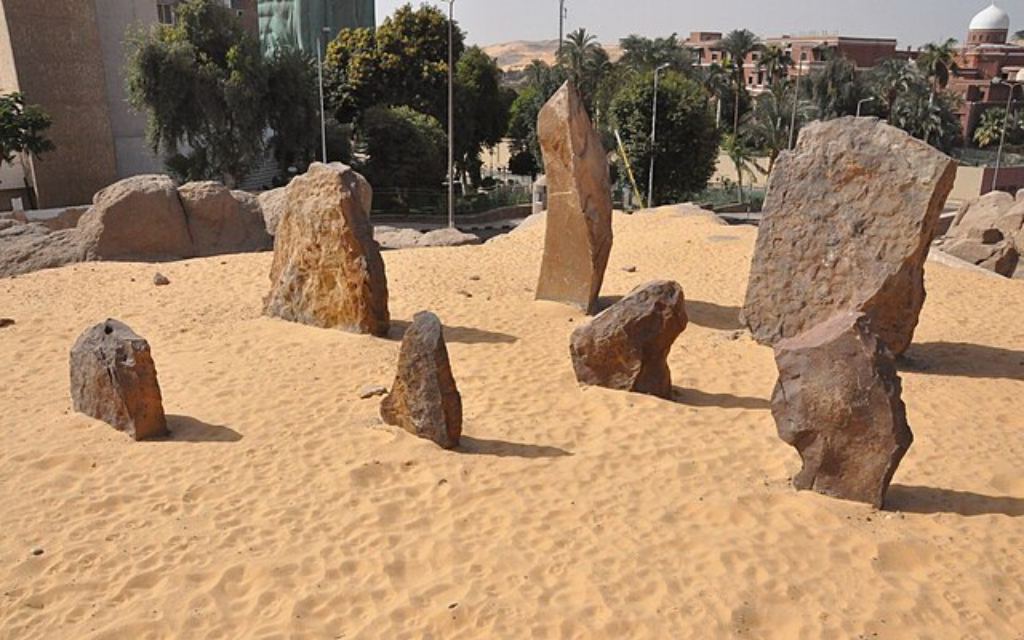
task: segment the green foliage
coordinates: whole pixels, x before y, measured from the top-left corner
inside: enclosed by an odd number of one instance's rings
[[[612,120],[619,130],[630,162],[638,180],[645,183],[652,152],[656,153],[655,202],[681,201],[705,188],[714,171],[718,150],[718,135],[701,85],[677,73],[668,71],[660,80],[658,94],[658,116],[656,148],[652,149],[650,140],[653,93],[653,79],[650,74],[636,77],[624,86],[612,103]]]
[[[533,154],[525,149],[512,155],[509,161],[508,166],[509,172],[514,175],[535,177],[540,170],[540,168]]]
[[[275,158],[283,172],[291,166],[302,168],[318,155],[320,122],[315,61],[311,57],[297,49],[279,47],[267,61],[268,73],[267,114],[268,124],[274,132],[271,143]]]
[[[444,130],[436,119],[405,106],[395,107],[373,107],[365,111],[359,124],[368,158],[358,167],[374,188],[435,188],[442,182],[447,172],[447,140]]]
[[[722,40],[721,47],[728,56],[723,66],[731,75],[733,86],[733,99],[731,107],[733,114],[732,132],[738,130],[741,111],[741,107],[747,94],[744,77],[744,63],[747,56],[751,53],[762,49],[762,45],[758,37],[748,30],[744,29],[730,31]]]
[[[383,79],[374,30],[368,28],[342,29],[337,37],[328,44],[323,67],[324,87],[327,108],[333,112],[336,120],[345,123],[354,122],[363,110],[380,101],[379,96],[384,92]]]
[[[918,86],[903,94],[897,100],[889,117],[890,123],[948,153],[960,142],[961,134],[960,122],[956,112],[958,97],[946,92],[934,92],[925,87]]]
[[[566,36],[559,49],[559,63],[565,70],[568,79],[575,85],[588,111],[593,115],[594,97],[603,78],[612,67],[607,53],[598,42],[596,36],[587,33],[585,29],[580,28]]]
[[[737,191],[739,202],[743,203],[745,199],[743,188],[743,179],[745,175],[754,178],[756,174],[763,174],[768,173],[756,163],[754,150],[742,134],[727,133],[722,136],[721,149],[733,164],[737,175]]]
[[[872,90],[882,101],[886,113],[890,113],[900,96],[925,83],[924,76],[912,62],[903,59],[891,58],[882,61],[869,71],[867,81]]]
[[[643,74],[653,72],[655,68],[665,64],[669,65],[669,69],[682,73],[688,72],[692,65],[692,54],[679,41],[676,32],[667,37],[649,38],[634,34],[620,40],[620,46],[623,52],[618,64],[625,69],[635,73]]]
[[[811,75],[811,83],[813,99],[821,120],[856,114],[858,102],[862,99],[872,97],[871,91],[858,72],[853,62],[842,56],[834,56],[827,59],[823,67]]]
[[[792,140],[795,140],[800,130],[813,116],[813,107],[803,102],[798,103],[794,121],[794,87],[790,81],[777,81],[769,87],[769,91],[758,96],[754,101],[754,106],[745,123],[746,143],[768,157],[768,173],[771,172],[780,153],[788,148],[791,137],[790,132],[791,124],[795,124]]]
[[[956,61],[957,53],[957,39],[950,38],[941,44],[929,43],[922,47],[916,61],[918,67],[931,82],[935,89],[944,89],[947,85],[951,75],[959,71]]]
[[[510,108],[507,135],[513,142],[513,147],[516,152],[525,151],[532,155],[537,166],[544,166],[536,129],[539,112],[545,103],[566,80],[566,71],[560,67],[551,67],[540,61],[534,60],[527,69],[528,85],[517,95]]]
[[[467,49],[456,65],[455,155],[459,172],[470,175],[474,184],[479,184],[481,163],[479,157],[483,146],[492,147],[500,142],[508,126],[510,108],[515,96],[513,92],[503,90],[500,85],[501,72],[495,60],[491,58],[478,47],[474,46]]]
[[[44,137],[44,133],[51,125],[51,118],[37,106],[25,104],[22,94],[18,92],[0,95],[0,160],[9,164],[18,153],[26,152],[37,156],[55,148],[51,141]]]
[[[772,86],[786,78],[789,68],[793,66],[794,62],[789,54],[783,48],[775,44],[764,46],[761,52],[757,65],[759,70],[765,72],[768,85]]]

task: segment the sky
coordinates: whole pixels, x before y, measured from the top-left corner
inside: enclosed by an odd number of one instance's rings
[[[655,37],[677,33],[683,37],[691,31],[727,31],[734,28],[747,28],[762,36],[795,35],[822,32],[837,32],[847,36],[896,37],[901,48],[954,37],[964,41],[970,19],[989,4],[989,0],[586,0],[566,0],[568,11],[566,32],[583,26],[607,44],[632,33]],[[545,40],[558,38],[558,0],[455,0],[455,16],[471,44],[487,45],[516,40]],[[997,4],[1011,16],[1011,32],[1024,29],[1024,0],[1001,0]],[[376,0],[378,23],[408,0]],[[433,4],[447,9],[447,0],[433,0]]]

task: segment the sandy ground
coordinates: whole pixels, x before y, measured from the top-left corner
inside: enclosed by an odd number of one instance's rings
[[[570,308],[532,301],[544,230],[538,225],[480,247],[386,252],[394,329],[390,341],[261,318],[271,254],[242,255],[165,264],[83,264],[0,281],[0,314],[18,322],[0,331],[0,638],[32,638],[1023,638],[1024,614],[1024,284],[928,263],[929,299],[902,379],[915,442],[895,476],[887,512],[792,489],[787,478],[799,468],[799,456],[777,438],[767,401],[776,378],[771,352],[737,330],[755,231],[662,213],[615,219],[615,242],[604,291],[611,299],[652,278],[676,278],[685,288],[691,323],[669,357],[677,388],[675,402],[596,388],[577,388],[568,355],[568,335],[584,318]],[[109,316],[124,320],[151,342],[174,437],[142,444],[69,409],[67,351],[82,329]],[[415,311],[427,308],[441,316],[465,408],[464,447],[452,453],[380,423],[377,399],[359,400],[356,391],[366,383],[391,384],[402,330]],[[157,268],[173,281],[164,288],[150,283]]]

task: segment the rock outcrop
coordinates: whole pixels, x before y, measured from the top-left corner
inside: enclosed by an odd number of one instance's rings
[[[257,197],[243,191],[232,191],[217,181],[188,182],[178,189],[195,255],[208,256],[228,253],[261,251],[271,249],[274,241],[266,229],[262,211]]]
[[[923,269],[940,213],[955,178],[956,162],[923,142],[874,118],[846,118],[815,123],[802,130],[795,151],[781,155],[770,179],[753,260],[742,318],[759,342],[769,344],[797,335],[843,311],[860,311],[867,314],[877,335],[897,356],[909,347],[925,297]]]
[[[481,244],[481,240],[479,236],[454,229],[445,228],[432,230],[424,233],[412,228],[399,228],[381,225],[374,227],[374,238],[383,249],[400,249],[434,247],[449,247]]]
[[[335,328],[381,336],[387,335],[390,324],[386,275],[379,248],[373,238],[369,215],[372,197],[371,187],[363,177],[345,165],[313,163],[305,175],[296,177],[287,188],[285,213],[277,228],[271,272],[271,290],[264,300],[266,313],[283,319],[326,328]]]
[[[543,258],[536,294],[537,300],[549,300],[571,304],[589,313],[594,310],[600,290],[612,244],[612,204],[607,159],[598,134],[593,128],[576,89],[567,81],[541,109],[538,118],[538,135],[543,156],[548,187],[548,208]]]
[[[571,335],[570,350],[575,374],[580,383],[671,398],[672,394],[671,374],[667,362],[667,357],[675,340],[687,325],[684,294],[680,285],[671,281],[654,281],[636,288],[625,297],[600,313],[590,322],[577,328]]]
[[[397,372],[391,391],[382,401],[380,409],[381,417],[386,423],[400,427],[420,437],[428,439],[447,449],[458,447],[462,426],[462,401],[451,370],[441,323],[435,314],[425,311],[416,314],[411,324],[404,334],[400,350]]]
[[[1013,277],[1019,262],[1019,253],[1014,241],[1003,238],[1002,234],[992,228],[983,238],[971,237],[948,240],[941,245],[942,251],[960,259],[1006,277]]]
[[[126,325],[116,320],[109,319],[86,330],[75,343],[70,353],[70,386],[74,410],[105,422],[139,440],[167,434],[167,426],[155,367],[147,341],[136,334]]]
[[[863,314],[848,312],[839,314],[792,338],[781,340],[775,346],[775,357],[779,371],[779,379],[772,397],[772,411],[780,438],[797,449],[803,462],[802,470],[792,479],[796,489],[811,489],[827,495],[868,503],[880,508],[894,472],[913,440],[901,398],[901,386],[892,355],[872,332],[869,318]]]
[[[44,226],[32,223],[28,224],[17,222],[6,228],[0,228],[0,277],[12,276],[84,261],[88,259],[89,247],[76,229],[71,229],[51,232]]]
[[[1016,200],[1007,193],[994,191],[962,205],[945,236],[939,243],[939,247],[943,252],[1006,277],[1016,277],[1015,273],[1020,271],[1020,255],[1024,250],[1024,201]]]

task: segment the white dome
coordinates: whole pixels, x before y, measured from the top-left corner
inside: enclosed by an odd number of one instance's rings
[[[978,13],[971,21],[969,28],[971,31],[980,30],[1008,30],[1010,25],[1010,19],[1008,14],[993,3],[987,8]]]

